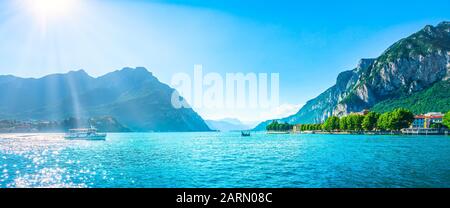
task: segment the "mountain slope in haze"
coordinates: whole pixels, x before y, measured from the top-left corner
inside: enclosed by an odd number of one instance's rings
[[[443,22],[434,27],[429,25],[416,33],[395,43],[390,47],[379,57],[375,59],[362,59],[355,69],[343,72],[339,74],[335,85],[328,89],[317,97],[309,101],[295,114],[286,118],[280,119],[282,122],[297,123],[318,123],[322,122],[331,115],[341,116],[346,115],[352,112],[357,112],[374,107],[378,103],[388,100],[400,99],[414,95],[418,97],[423,96],[417,93],[422,92],[427,89],[440,82],[444,82],[450,78],[450,22]],[[257,130],[263,130],[270,121],[266,121],[256,127]],[[449,111],[448,106],[434,110],[443,111]],[[422,108],[421,113],[429,110],[435,108]],[[448,92],[444,97],[448,98],[450,95]],[[396,106],[403,107],[401,104]]]
[[[174,109],[171,104],[171,95],[174,90],[167,85],[162,83],[143,67],[137,68],[125,68],[97,78],[91,77],[83,70],[61,74],[49,75],[38,79],[30,78],[20,78],[12,76],[0,76],[0,111],[3,119],[31,119],[62,120],[70,117],[87,118],[107,116],[111,116],[134,131],[206,131],[210,130],[201,117],[191,109]]]
[[[252,128],[251,126],[247,125],[236,119],[223,119],[219,120],[206,120],[207,125],[213,130],[216,130],[224,132],[233,131],[247,130]]]

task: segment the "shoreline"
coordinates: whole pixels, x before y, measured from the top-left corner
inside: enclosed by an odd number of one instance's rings
[[[407,134],[400,132],[333,132],[311,131],[306,131],[302,132],[260,132],[267,135],[291,135],[302,134],[307,135],[307,134],[330,135],[351,135],[355,136],[359,135],[361,136],[365,135],[369,136],[371,135],[376,136],[374,135],[395,136],[450,136],[450,134]],[[53,139],[64,139],[64,133],[0,133],[0,139],[15,139],[19,140],[36,139],[42,140]],[[157,132],[140,132],[143,133],[148,133],[150,134],[155,133],[159,133]],[[131,133],[140,133],[138,132],[128,132]],[[182,131],[177,133],[183,133]]]
[[[312,134],[333,135],[392,135],[409,136],[413,135],[426,136],[434,136],[432,135],[441,136],[450,136],[450,132],[436,133],[404,133],[400,131],[386,131],[382,132],[372,131],[350,132],[346,131],[337,132],[317,131],[305,131],[301,132],[266,132],[266,134]]]

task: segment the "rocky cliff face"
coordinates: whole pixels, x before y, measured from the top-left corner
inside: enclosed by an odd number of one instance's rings
[[[337,78],[336,84],[314,99],[310,100],[296,114],[280,120],[292,123],[315,123],[322,122],[331,115],[343,116],[353,112],[358,112],[371,107],[384,100],[413,94],[426,89],[440,81],[450,79],[450,22],[443,22],[436,26],[428,26],[416,33],[406,38],[399,41],[390,47],[379,57],[375,59],[362,59],[356,68],[352,70],[343,72]],[[261,130],[268,122],[264,122],[256,128]]]
[[[371,107],[383,100],[412,94],[428,88],[438,81],[447,79],[450,74],[449,61],[450,63],[450,34],[449,30],[450,26],[450,22],[444,22],[435,27],[431,26],[427,26],[422,30],[405,39],[401,40],[393,45],[371,64],[367,65],[361,70],[356,69],[358,80],[346,90],[346,97],[341,100],[332,113],[339,116]]]
[[[339,74],[337,78],[336,84],[327,90],[316,98],[310,101],[296,114],[292,116],[287,118],[287,122],[294,123],[316,123],[321,122],[330,116],[334,114],[337,109],[341,107],[340,102],[348,97],[352,88],[357,84],[362,73],[367,71],[369,66],[371,66],[375,61],[375,59],[362,59],[354,70],[346,71]]]

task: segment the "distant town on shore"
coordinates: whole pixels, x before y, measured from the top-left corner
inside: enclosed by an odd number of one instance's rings
[[[448,135],[450,126],[450,110],[445,114],[438,112],[432,112],[424,114],[415,115],[409,110],[403,108],[399,108],[392,111],[383,113],[371,112],[369,110],[365,110],[340,117],[334,116],[329,117],[324,123],[318,124],[299,124],[279,123],[276,119],[265,128],[270,133],[313,133],[336,134],[400,134],[433,135]]]

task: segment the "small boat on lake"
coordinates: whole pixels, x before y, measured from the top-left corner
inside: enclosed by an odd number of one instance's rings
[[[105,140],[107,135],[104,133],[98,133],[96,129],[94,128],[87,128],[85,129],[70,129],[68,133],[66,134],[64,138],[66,139],[73,140]]]
[[[241,136],[246,137],[252,136],[251,135],[250,131],[246,132],[242,131],[241,134]]]

